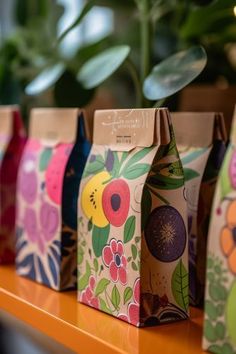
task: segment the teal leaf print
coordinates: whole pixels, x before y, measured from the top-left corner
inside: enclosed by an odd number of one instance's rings
[[[218,315],[217,307],[216,307],[211,301],[207,300],[205,302],[205,311],[209,318],[214,321],[215,320],[217,319]]]
[[[46,170],[50,160],[52,156],[52,149],[50,148],[45,148],[40,157],[39,165],[39,169],[40,171],[44,171]]]
[[[104,291],[110,283],[110,280],[106,279],[107,278],[102,278],[98,283],[95,290],[95,296],[97,296],[104,292]]]
[[[135,230],[135,225],[136,219],[134,215],[131,215],[126,221],[124,229],[124,243],[126,243],[130,241],[133,238]]]
[[[181,158],[181,161],[183,165],[185,165],[192,162],[192,161],[196,159],[205,153],[208,149],[209,148],[201,148],[203,149],[198,149],[186,155],[185,157]]]
[[[188,168],[184,168],[184,171],[185,181],[188,181],[195,178],[200,176],[198,172],[192,169]]]
[[[120,301],[120,294],[118,289],[116,285],[115,284],[112,290],[111,299],[113,305],[116,310],[119,309]]]
[[[110,226],[108,223],[108,225],[102,228],[95,225],[94,225],[92,233],[92,244],[94,253],[96,257],[100,257],[102,255],[102,251],[107,242],[110,230]]]
[[[126,288],[123,295],[123,301],[124,305],[131,299],[133,295],[133,291],[131,287],[126,287]]]
[[[132,180],[138,178],[143,175],[149,172],[150,168],[150,164],[144,163],[139,163],[134,165],[126,167],[125,168],[122,173],[123,177],[129,180]]]
[[[176,302],[180,307],[186,311],[188,310],[189,300],[188,285],[189,287],[188,280],[188,274],[186,269],[183,263],[181,258],[174,271],[172,276],[171,283],[172,292]]]
[[[78,281],[78,290],[80,291],[84,290],[87,286],[89,282],[89,280],[91,273],[91,269],[89,264],[87,260],[86,263],[86,270],[85,274],[80,277]]]

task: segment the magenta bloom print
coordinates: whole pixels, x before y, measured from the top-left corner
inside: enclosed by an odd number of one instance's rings
[[[124,253],[124,249],[122,241],[116,241],[115,239],[111,239],[110,243],[106,246],[103,248],[102,255],[103,263],[109,268],[110,276],[113,282],[115,282],[120,281],[122,285],[126,285],[127,281],[127,277],[126,270],[127,261],[125,256]]]

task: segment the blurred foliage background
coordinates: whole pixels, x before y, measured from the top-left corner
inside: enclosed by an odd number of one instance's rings
[[[0,104],[19,103],[26,115],[32,106],[85,106],[92,103],[95,108],[120,107],[131,107],[135,105],[135,95],[134,84],[127,65],[123,65],[107,80],[97,88],[85,89],[76,77],[81,67],[88,59],[115,44],[128,44],[132,49],[130,57],[140,72],[140,20],[137,5],[142,0],[101,0],[93,1],[82,17],[81,12],[88,1],[82,0],[0,0]],[[206,50],[208,57],[208,63],[196,82],[201,83],[206,83],[216,86],[227,87],[236,83],[236,1],[230,0],[149,0],[150,5],[149,14],[152,34],[151,41],[151,67],[172,54],[180,50],[186,49],[193,45],[202,45]],[[40,74],[36,94],[32,95],[26,94],[26,87]],[[178,95],[174,95],[167,102],[171,109],[175,109],[178,101]],[[74,26],[60,39],[61,34],[75,21]]]

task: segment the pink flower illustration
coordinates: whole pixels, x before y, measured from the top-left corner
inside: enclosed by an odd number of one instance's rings
[[[95,284],[96,282],[94,276],[91,275],[89,279],[89,283],[85,290],[81,293],[81,301],[86,304],[96,308],[98,309],[99,307],[99,299],[94,294]]]
[[[133,302],[129,303],[128,308],[128,314],[122,314],[122,313],[118,315],[118,318],[137,326],[139,325],[140,302],[140,278],[137,278],[134,284],[133,289]]]
[[[124,255],[124,249],[122,241],[116,241],[115,239],[111,239],[110,244],[105,246],[102,252],[102,256],[103,262],[108,268],[109,266],[110,275],[113,282],[115,282],[120,281],[123,286],[127,283],[127,274],[126,269],[127,261],[125,256]]]

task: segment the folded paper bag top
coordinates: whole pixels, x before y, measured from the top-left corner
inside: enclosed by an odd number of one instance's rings
[[[0,109],[0,263],[9,263],[14,261],[15,255],[15,215],[16,193],[16,183],[18,167],[23,149],[26,141],[26,137],[22,121],[20,115],[19,110],[17,106],[1,106]]]
[[[190,301],[192,305],[199,305],[203,302],[205,279],[206,244],[211,206],[218,174],[224,154],[226,137],[223,115],[221,113],[207,112],[180,112],[176,113],[172,113],[172,117],[177,146],[179,151],[184,170],[186,189],[186,194],[188,205],[188,221],[189,243],[189,261],[190,283]]]
[[[57,290],[62,290],[75,287],[76,281],[76,251],[77,229],[77,204],[79,184],[83,170],[90,148],[87,136],[86,123],[83,112],[78,109],[32,109],[30,123],[30,135],[22,158],[18,176],[18,186],[17,241],[17,255],[16,264],[18,274],[23,275]]]
[[[204,317],[203,348],[213,353],[236,353],[236,309],[235,305],[236,293],[236,244],[235,239],[236,217],[236,184],[235,180],[236,142],[236,110],[235,110],[230,139],[218,179],[211,215],[207,248],[207,273],[205,295]]]
[[[78,204],[79,213],[78,232],[78,298],[81,302],[113,315],[136,326],[146,326],[188,318],[188,274],[186,218],[187,208],[184,196],[184,185],[183,170],[176,147],[168,109],[162,109],[145,109],[96,111],[94,119],[94,141],[83,174],[80,189]]]

